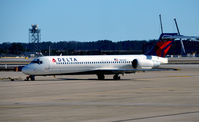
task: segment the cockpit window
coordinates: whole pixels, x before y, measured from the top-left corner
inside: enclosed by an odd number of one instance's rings
[[[38,59],[34,59],[34,60],[30,62],[33,63],[42,64],[42,61]]]

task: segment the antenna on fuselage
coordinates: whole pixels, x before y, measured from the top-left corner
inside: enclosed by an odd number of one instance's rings
[[[160,23],[161,29],[161,33],[163,33],[163,28],[162,23],[161,14],[159,14]]]
[[[182,54],[186,54],[185,51],[184,45],[182,39],[180,37],[181,48],[181,52]],[[174,18],[174,20],[178,34],[179,36],[180,34],[180,33],[177,22],[176,18]]]

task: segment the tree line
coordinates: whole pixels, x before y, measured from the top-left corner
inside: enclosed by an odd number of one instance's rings
[[[51,55],[61,55],[59,54],[66,55],[88,55],[88,54],[92,55],[103,54],[101,55],[108,54],[143,54],[147,52],[156,44],[158,40],[152,40],[148,41],[144,40],[139,41],[135,40],[131,40],[115,42],[108,40],[101,40],[97,41],[86,42],[70,41],[50,42],[42,42],[38,44],[30,43],[1,43],[0,46],[0,56],[16,56],[25,55],[28,53],[40,52],[44,55],[49,55],[49,47],[50,49]],[[195,53],[199,56],[199,42],[196,41],[192,41],[186,40],[184,41],[183,41],[186,52],[187,53]],[[181,46],[180,41],[174,41],[174,42],[170,49],[168,53],[168,55],[180,55],[181,53]]]

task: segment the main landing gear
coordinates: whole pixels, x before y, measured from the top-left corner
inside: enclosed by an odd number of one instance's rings
[[[31,81],[35,81],[35,76],[34,75],[30,75],[26,77],[25,81],[29,81],[30,78]]]
[[[120,80],[120,78],[119,74],[115,74],[113,77],[114,80]]]
[[[104,80],[105,77],[104,74],[97,74],[98,80]]]
[[[104,80],[105,78],[104,74],[97,74],[98,80]],[[120,78],[119,74],[115,74],[113,77],[114,80],[120,80]]]

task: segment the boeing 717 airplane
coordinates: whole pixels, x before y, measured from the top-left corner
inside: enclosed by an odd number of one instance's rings
[[[167,63],[168,63],[168,59],[164,58],[171,46],[174,39],[170,39],[170,37],[177,35],[177,33],[166,33],[160,35],[160,40],[156,45],[151,51],[144,55],[96,55],[74,56],[45,56],[39,57],[35,59],[29,64],[24,67],[23,66],[22,72],[28,75],[29,75],[26,80],[35,80],[35,76],[59,75],[68,75],[89,74],[96,74],[99,80],[103,80],[107,74],[114,74],[113,79],[117,80],[121,79],[120,78],[119,74],[132,73],[134,73],[138,71],[147,71],[162,70],[157,68],[162,64]],[[164,38],[163,40],[163,37],[167,37],[166,39]]]
[[[101,80],[105,79],[105,75],[110,74],[114,74],[113,79],[117,80],[121,79],[120,78],[119,74],[132,73],[134,73],[138,71],[155,71],[164,70],[159,68],[158,68],[161,64],[168,63],[168,59],[166,58],[165,57],[175,39],[180,39],[183,48],[184,50],[184,47],[181,39],[184,38],[190,39],[195,38],[199,39],[198,38],[198,37],[180,35],[176,22],[176,28],[177,26],[178,33],[163,33],[162,24],[161,25],[162,33],[159,38],[159,40],[155,46],[146,54],[140,55],[97,55],[75,56],[45,56],[39,57],[35,59],[29,64],[22,68],[22,72],[28,75],[26,79],[27,80],[32,79],[30,80],[35,80],[35,76],[61,75],[67,75],[90,74],[96,74],[99,80]],[[174,18],[175,22],[177,21]],[[161,17],[160,15],[160,19],[161,21]]]

